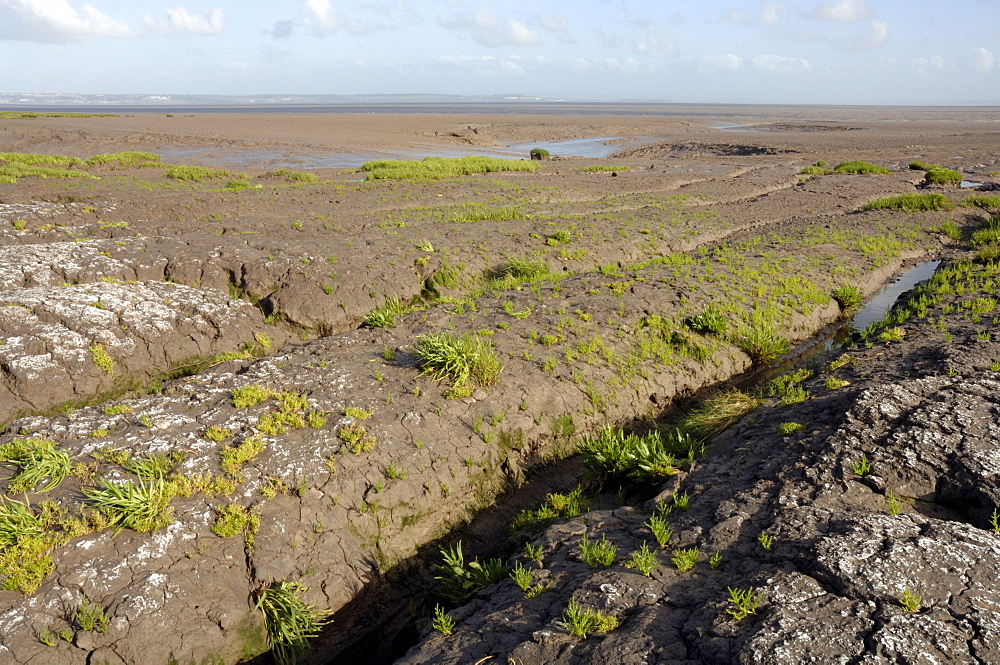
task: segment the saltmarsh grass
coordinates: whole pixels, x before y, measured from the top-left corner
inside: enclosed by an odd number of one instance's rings
[[[55,155],[31,153],[8,153],[0,153],[0,161],[6,162],[10,164],[19,164],[33,166],[45,165],[54,166],[71,166],[81,164],[82,160],[72,157],[60,155]]]
[[[955,205],[945,195],[937,193],[911,193],[876,199],[862,207],[862,211],[889,209],[895,209],[910,212],[924,212],[953,209]]]
[[[7,492],[11,494],[32,491],[44,480],[44,485],[36,491],[44,492],[57,487],[74,469],[68,453],[55,449],[55,442],[48,440],[30,439],[16,439],[0,447],[0,462],[10,462],[20,467],[20,472],[11,478],[7,486]]]
[[[763,593],[760,592],[756,593],[754,588],[743,589],[727,587],[729,595],[729,601],[736,607],[725,610],[731,616],[737,621],[741,621],[751,615],[755,615],[763,599]]]
[[[791,346],[790,342],[778,333],[773,325],[762,320],[758,320],[749,324],[745,324],[735,331],[731,341],[750,356],[755,363],[766,364],[790,350]]]
[[[98,488],[85,488],[82,493],[99,510],[104,514],[111,526],[115,527],[115,536],[124,528],[129,528],[137,532],[149,532],[168,525],[172,520],[172,508],[168,505],[172,496],[162,478],[146,482],[140,477],[138,486],[130,481],[119,484],[101,478]]]
[[[461,540],[453,547],[440,550],[443,561],[438,567],[442,574],[434,578],[441,582],[439,592],[441,596],[456,604],[463,604],[476,592],[500,581],[503,577],[505,571],[503,561],[497,558],[480,562],[478,559],[465,563]]]
[[[484,387],[496,383],[502,367],[491,340],[467,333],[459,336],[446,332],[421,335],[417,340],[418,365],[424,374],[428,374],[436,380],[450,379],[455,387],[464,386],[472,380]]]
[[[654,569],[660,564],[656,557],[656,552],[649,548],[648,544],[644,541],[638,550],[632,553],[629,559],[625,564],[626,568],[635,569],[643,575],[649,577]]]
[[[585,639],[589,633],[609,633],[620,626],[621,621],[617,616],[605,614],[601,611],[583,607],[578,601],[572,598],[562,616],[562,620],[566,624],[569,634]]]
[[[374,309],[366,315],[362,324],[365,328],[392,328],[396,327],[396,317],[404,315],[408,310],[398,298],[390,297],[385,299],[382,305]]]
[[[300,655],[308,650],[308,639],[318,635],[320,629],[326,622],[322,620],[322,613],[313,606],[306,603],[298,595],[308,589],[297,582],[283,581],[263,589],[258,596],[256,608],[262,614],[272,654],[277,665],[293,665]]]
[[[539,164],[529,161],[521,161],[475,156],[469,156],[458,158],[428,157],[420,161],[410,160],[383,160],[367,162],[361,166],[360,171],[367,173],[367,178],[375,180],[384,179],[437,179],[495,172],[510,171],[521,171],[534,172],[539,168]]]
[[[799,173],[806,175],[825,175],[831,173],[831,170],[818,165],[810,165],[803,168]]]
[[[594,173],[595,172],[628,172],[632,169],[628,166],[617,165],[593,165],[582,169],[582,171]]]
[[[705,401],[700,405],[686,414],[680,422],[680,428],[698,439],[708,439],[721,432],[744,416],[759,407],[761,402],[760,398],[745,392],[734,389],[721,392]]]
[[[665,433],[655,430],[643,434],[627,433],[606,423],[595,436],[584,437],[578,447],[583,464],[590,474],[602,480],[627,477],[638,482],[655,482],[679,472],[675,454],[682,452],[690,456],[701,449],[701,445],[684,432],[678,429]]]
[[[848,161],[837,165],[833,170],[834,173],[843,174],[892,174],[891,170],[876,165],[869,162],[861,161]]]
[[[550,275],[548,263],[543,260],[534,260],[523,258],[510,258],[495,271],[495,279],[519,282],[528,282],[540,280],[550,277]]]
[[[585,535],[579,542],[581,557],[583,561],[593,568],[600,567],[610,567],[614,562],[617,550],[617,548],[612,542],[607,540],[606,535],[602,534],[601,539],[593,542],[591,542]]]
[[[1000,196],[996,195],[974,195],[969,196],[962,200],[961,205],[964,207],[976,207],[987,210],[1000,210]]]
[[[232,177],[247,180],[246,174],[233,173],[224,169],[214,169],[197,166],[174,165],[167,168],[164,175],[168,178],[183,181],[191,181],[198,182],[206,180]]]
[[[116,164],[122,167],[140,167],[158,166],[161,159],[159,155],[150,152],[132,151],[123,151],[119,152],[95,155],[84,161],[87,166]]]
[[[975,247],[1000,242],[1000,213],[991,215],[988,219],[984,221],[980,228],[973,232],[970,239],[970,244]]]

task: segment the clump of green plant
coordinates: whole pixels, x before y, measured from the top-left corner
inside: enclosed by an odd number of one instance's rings
[[[505,171],[536,171],[540,165],[527,161],[520,161],[478,156],[468,156],[459,158],[428,157],[420,161],[406,160],[383,160],[367,162],[362,165],[359,170],[367,174],[365,178],[374,180],[385,179],[437,179]]]
[[[748,324],[744,324],[737,329],[731,340],[737,346],[749,355],[755,363],[765,364],[786,353],[790,350],[791,346],[790,342],[778,333],[773,325],[762,320],[758,320]]]
[[[961,240],[963,233],[961,228],[952,220],[946,220],[935,230],[939,233],[955,241]]]
[[[391,297],[386,299],[382,305],[374,309],[366,315],[362,325],[368,328],[392,328],[396,327],[396,317],[406,314],[410,309],[404,306],[398,298]]]
[[[861,454],[858,458],[851,462],[851,470],[856,475],[862,477],[869,475],[872,469],[872,466],[870,461],[865,454]]]
[[[601,539],[592,542],[585,536],[579,540],[581,559],[591,567],[610,567],[614,562],[617,550],[617,548],[612,542],[607,540],[606,535],[602,534]]]
[[[616,165],[594,165],[581,169],[585,172],[628,172],[632,169],[628,166]]]
[[[570,492],[566,493],[549,493],[541,506],[533,510],[522,510],[512,522],[509,528],[511,532],[515,532],[530,525],[540,525],[557,518],[570,519],[576,517],[588,509],[588,503],[582,496],[583,488],[579,486]]]
[[[859,289],[853,285],[844,285],[839,287],[832,292],[832,297],[838,304],[844,313],[851,313],[857,311],[861,306],[863,302],[863,297]]]
[[[755,589],[752,587],[748,589],[743,589],[727,587],[729,595],[729,600],[735,607],[727,609],[726,612],[737,621],[741,621],[751,615],[755,615],[763,599],[763,593],[759,592],[755,594]]]
[[[55,567],[51,552],[53,548],[65,542],[66,538],[61,538],[48,530],[53,516],[51,510],[35,513],[27,502],[10,501],[0,497],[0,573],[3,577],[0,589],[21,591],[25,595],[33,593],[45,578]]]
[[[534,160],[538,160],[549,159],[550,153],[547,149],[541,148],[532,148],[529,152],[529,157]]]
[[[746,415],[759,407],[761,401],[759,397],[738,390],[734,389],[718,393],[684,415],[680,424],[682,430],[699,439],[706,440],[720,433]]]
[[[659,565],[659,561],[657,560],[655,551],[649,548],[648,544],[644,541],[638,550],[633,553],[625,564],[625,567],[635,569],[643,575],[649,577],[654,569]]]
[[[953,209],[954,205],[947,197],[939,193],[912,193],[876,199],[862,207],[862,211],[889,209],[894,209],[909,212],[924,212]]]
[[[900,605],[904,612],[915,613],[920,611],[922,599],[908,588],[905,588],[899,600]]]
[[[876,165],[869,162],[861,161],[849,161],[838,164],[833,170],[834,173],[843,174],[892,174],[891,170]]]
[[[362,453],[370,452],[374,447],[376,443],[375,437],[367,432],[363,426],[357,425],[351,425],[340,429],[337,434],[338,438],[347,448],[353,454],[358,455]]]
[[[138,484],[128,481],[118,484],[102,478],[96,488],[84,488],[83,494],[105,517],[116,535],[125,527],[141,533],[153,531],[166,526],[172,522],[172,509],[169,505],[172,495],[162,478],[147,482],[140,477]]]
[[[7,492],[11,494],[32,491],[44,480],[44,485],[36,491],[43,492],[55,488],[69,475],[74,471],[73,464],[67,452],[56,450],[54,441],[41,439],[16,439],[0,446],[0,462],[11,462],[21,469],[7,484]]]
[[[448,615],[440,605],[435,605],[434,614],[431,624],[432,628],[445,636],[450,636],[456,626],[454,619]]]
[[[683,451],[690,455],[701,448],[687,433],[678,429],[665,433],[655,429],[643,434],[628,433],[607,423],[598,432],[597,436],[587,436],[581,440],[578,447],[583,465],[591,475],[603,480],[627,477],[639,482],[654,482],[678,473],[679,469],[675,453]]]
[[[822,166],[816,165],[809,165],[800,170],[799,174],[810,175],[825,175],[831,173],[831,170]]]
[[[160,165],[161,159],[156,153],[140,151],[122,151],[114,153],[108,153],[95,155],[85,160],[85,164],[89,166],[116,164],[123,167],[148,166],[153,164]]]
[[[245,438],[242,442],[235,446],[227,446],[222,449],[221,454],[221,465],[226,474],[237,478],[241,472],[242,465],[254,459],[263,452],[265,445],[262,437],[258,435]]]
[[[74,615],[75,621],[80,630],[89,631],[96,631],[102,633],[106,633],[109,626],[109,618],[104,607],[98,604],[91,602],[84,594],[81,598],[81,602]]]
[[[886,507],[890,515],[899,515],[902,511],[903,505],[899,498],[894,493],[891,489],[886,489],[885,498]]]
[[[358,420],[363,420],[372,416],[374,412],[368,410],[356,407],[347,407],[344,411],[344,416]]]
[[[979,247],[987,244],[1000,242],[1000,214],[992,214],[990,218],[984,221],[979,229],[973,232],[970,238],[970,244],[975,247]]]
[[[790,436],[803,430],[805,426],[803,424],[795,422],[787,422],[779,424],[779,433],[783,436]]]
[[[700,551],[696,546],[691,548],[679,549],[674,551],[671,557],[671,561],[678,571],[683,573],[692,570],[697,563],[699,557]]]
[[[88,347],[90,353],[93,361],[96,366],[109,376],[113,376],[115,363],[113,358],[108,352],[104,344],[95,344]]]
[[[715,303],[711,303],[703,312],[686,318],[685,323],[692,331],[700,333],[709,333],[717,335],[724,334],[728,326],[728,319],[724,313],[719,309]]]
[[[221,509],[218,517],[211,530],[219,537],[226,538],[242,533],[245,547],[248,551],[253,550],[255,543],[255,537],[260,525],[260,516],[251,509],[236,503],[229,503]]]
[[[534,571],[525,567],[519,562],[517,562],[511,572],[510,576],[521,591],[523,592],[526,599],[530,599],[536,597],[550,587],[547,583],[534,583]]]
[[[551,276],[548,263],[543,260],[535,260],[514,257],[508,260],[493,272],[496,279],[523,283],[545,279]]]
[[[444,561],[438,567],[442,574],[434,578],[441,582],[439,590],[441,596],[456,604],[463,604],[476,592],[500,581],[504,574],[504,565],[502,559],[496,558],[481,562],[477,558],[470,562],[465,562],[461,540],[454,547],[439,550]]]
[[[994,533],[1000,535],[1000,511],[995,507],[992,512],[990,519],[990,526]]]
[[[240,176],[245,180],[246,174],[233,174],[224,169],[214,169],[197,166],[172,165],[167,168],[164,174],[167,178],[183,181],[188,181],[199,182],[204,180],[217,179],[233,176]]]
[[[260,385],[250,385],[234,389],[231,393],[232,402],[234,407],[238,409],[247,408],[267,400],[275,393],[269,389]]]
[[[765,551],[771,551],[773,547],[774,540],[773,536],[765,532],[762,532],[758,535],[757,540],[758,542]]]
[[[203,438],[218,443],[220,443],[233,435],[232,430],[218,425],[210,425],[202,434]]]
[[[528,559],[536,563],[541,563],[543,553],[541,545],[534,545],[530,543],[525,543],[524,549],[525,555]]]
[[[487,386],[495,383],[502,369],[502,366],[490,339],[467,333],[461,336],[456,336],[446,332],[421,335],[417,340],[418,365],[424,374],[428,374],[437,380],[450,379],[455,387],[465,386],[471,379],[480,385]]]
[[[272,177],[284,177],[287,181],[292,182],[313,183],[318,182],[319,178],[316,174],[308,172],[294,171],[283,168],[267,173],[267,176]]]
[[[938,166],[936,166],[926,171],[924,183],[927,185],[959,185],[963,179],[962,174],[958,171]]]
[[[722,563],[722,558],[721,551],[716,551],[709,559],[709,565],[711,570],[718,570]]]
[[[328,622],[322,620],[322,613],[313,606],[306,603],[298,596],[309,589],[297,582],[282,581],[265,588],[259,592],[255,608],[262,614],[272,654],[277,665],[293,665],[301,654],[305,653],[309,648],[308,639],[318,636],[320,628]]]
[[[652,515],[645,523],[652,533],[660,548],[663,549],[668,546],[673,534],[673,529],[668,523],[665,517],[658,515]]]
[[[617,616],[605,614],[601,611],[585,608],[572,598],[562,616],[563,621],[566,625],[569,633],[577,637],[586,638],[589,633],[609,633],[620,626],[621,621]]]

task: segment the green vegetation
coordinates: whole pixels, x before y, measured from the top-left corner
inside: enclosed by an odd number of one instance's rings
[[[591,475],[602,480],[623,480],[627,477],[637,482],[660,482],[663,478],[676,474],[679,470],[676,455],[692,456],[701,445],[685,432],[678,429],[665,433],[655,430],[643,434],[627,433],[610,425],[604,425],[595,436],[584,437],[579,445],[582,463]]]
[[[940,233],[953,240],[957,241],[961,240],[963,234],[961,229],[953,220],[945,220],[936,230]]]
[[[831,170],[818,165],[810,165],[803,168],[799,173],[806,175],[823,175],[830,174]]]
[[[537,261],[521,258],[511,258],[498,268],[495,274],[497,280],[519,283],[533,282],[551,277],[548,263],[542,260]]]
[[[579,541],[581,559],[591,567],[610,567],[614,562],[617,550],[617,548],[612,542],[608,541],[605,534],[602,534],[600,540],[592,542],[585,536]]]
[[[265,445],[263,440],[259,435],[248,437],[237,446],[227,446],[222,449],[221,454],[221,465],[226,474],[237,478],[240,474],[242,465],[254,459],[263,452]]]
[[[625,564],[625,567],[635,569],[643,575],[649,577],[654,569],[660,564],[656,557],[656,552],[649,548],[648,544],[644,541],[638,550],[633,553]]]
[[[284,168],[273,171],[266,174],[269,177],[281,177],[291,182],[313,183],[318,182],[319,178],[316,174],[307,172],[299,172]]]
[[[965,198],[960,204],[964,207],[976,207],[987,210],[1000,210],[1000,196],[996,195],[989,196],[987,195],[973,195]]]
[[[854,474],[861,477],[865,477],[871,472],[872,468],[871,463],[865,454],[862,454],[851,463],[851,469]]]
[[[247,179],[246,174],[236,174],[224,169],[214,169],[196,166],[173,165],[168,167],[165,172],[166,177],[174,180],[185,181],[200,182],[206,180],[236,177],[243,180]]]
[[[471,380],[483,386],[493,385],[503,368],[490,339],[467,333],[461,336],[456,336],[446,332],[423,335],[417,338],[418,366],[422,369],[422,373],[427,374],[436,380],[450,379],[455,387],[463,387]]]
[[[747,414],[759,407],[761,398],[738,390],[733,389],[721,392],[707,400],[684,416],[681,422],[681,428],[692,436],[705,440],[715,436]]]
[[[832,296],[844,313],[852,313],[860,309],[863,302],[863,297],[859,289],[853,285],[844,285],[836,289],[832,292]]]
[[[386,179],[438,179],[476,174],[509,171],[536,171],[540,166],[530,161],[519,161],[477,156],[468,156],[459,158],[428,157],[420,161],[402,160],[383,160],[364,163],[359,170],[368,174],[367,178],[375,180]]]
[[[212,527],[212,532],[218,536],[224,538],[231,537],[242,533],[245,547],[248,551],[253,550],[255,543],[255,537],[260,525],[260,516],[251,509],[236,503],[230,503],[222,508],[218,518]]]
[[[434,578],[441,582],[439,592],[442,597],[456,604],[463,604],[476,592],[500,581],[505,573],[503,561],[498,558],[480,562],[477,558],[467,564],[464,559],[461,540],[453,548],[440,550],[444,562],[437,567],[443,574]]]
[[[95,155],[87,159],[84,163],[89,166],[115,164],[122,167],[134,167],[165,166],[160,163],[161,159],[159,155],[150,152],[130,151],[123,151],[119,152]]]
[[[984,221],[980,228],[973,232],[969,242],[972,246],[977,247],[988,244],[1000,242],[1000,213],[992,215]]]
[[[525,567],[519,562],[517,562],[511,572],[510,576],[518,587],[524,594],[526,599],[530,599],[536,597],[550,587],[548,583],[534,583],[534,571]]]
[[[945,195],[937,193],[910,193],[889,197],[881,198],[870,202],[862,207],[862,211],[889,209],[895,209],[910,212],[923,212],[943,210],[950,210],[955,206]]]
[[[431,624],[432,628],[445,636],[451,635],[456,625],[454,619],[448,615],[440,605],[435,605],[434,614]]]
[[[711,303],[701,313],[687,317],[684,322],[692,331],[705,334],[708,333],[719,335],[724,334],[728,326],[728,318],[715,303]]]
[[[351,425],[340,429],[337,434],[338,438],[347,448],[353,454],[358,455],[372,450],[376,444],[376,440],[374,436],[370,435],[365,428],[359,425]]]
[[[652,515],[645,524],[650,530],[661,549],[667,548],[673,535],[673,528],[667,523],[666,518],[660,515]]]
[[[529,157],[534,160],[548,159],[550,155],[549,151],[543,148],[532,148],[529,152]]]
[[[905,612],[911,613],[915,613],[920,611],[922,601],[920,596],[917,595],[908,588],[905,588],[899,600],[900,606]]]
[[[891,170],[873,164],[869,162],[861,161],[844,162],[838,165],[833,169],[833,173],[844,174],[892,174]]]
[[[103,344],[95,344],[88,347],[90,353],[93,361],[96,366],[109,376],[113,376],[115,363],[113,358],[108,352]]]
[[[321,627],[327,623],[322,620],[322,613],[302,600],[298,595],[309,590],[299,583],[283,581],[267,587],[259,593],[256,608],[262,614],[273,657],[277,665],[293,665],[301,654],[305,653],[309,648],[308,639],[317,636]]]
[[[620,626],[621,620],[616,616],[606,614],[598,610],[583,607],[575,599],[571,599],[562,617],[570,634],[585,639],[589,633],[609,633]]]
[[[765,321],[761,318],[757,317],[755,321],[741,326],[737,329],[731,341],[750,356],[755,363],[766,364],[789,351],[791,347],[790,342],[778,333],[773,324]]]
[[[933,164],[918,161],[910,163],[909,168],[912,170],[921,170],[925,171],[925,184],[952,185],[956,185],[960,183],[963,178],[960,172]]]
[[[149,532],[166,526],[172,522],[172,508],[168,505],[172,497],[163,479],[153,480],[147,483],[141,477],[137,486],[131,480],[120,484],[101,478],[96,488],[83,488],[83,494],[99,510],[104,514],[110,526],[115,527],[115,536],[124,528],[129,528],[137,532]]]
[[[674,551],[671,557],[671,561],[678,571],[682,573],[690,571],[697,563],[699,557],[700,551],[696,546],[691,548],[679,549]]]
[[[790,436],[799,432],[806,428],[803,424],[795,422],[787,422],[779,424],[779,433],[783,436]]]
[[[628,166],[602,165],[594,165],[581,169],[585,172],[628,172],[632,169]]]
[[[87,631],[96,631],[102,633],[107,633],[109,621],[105,608],[100,605],[92,603],[84,594],[81,599],[81,603],[74,615],[75,621],[80,630]]]
[[[752,587],[748,589],[743,589],[727,587],[729,595],[729,602],[736,606],[725,611],[737,621],[741,621],[751,615],[755,615],[763,599],[763,593],[759,592],[755,594],[755,589]]]
[[[250,407],[267,400],[273,395],[273,391],[261,385],[250,385],[234,389],[231,394],[232,403],[235,408],[240,409]]]
[[[414,310],[414,309],[403,305],[399,299],[394,297],[385,298],[383,305],[374,309],[365,317],[362,326],[369,328],[392,328],[396,327],[396,317],[401,316]]]
[[[539,526],[558,518],[569,519],[576,517],[589,508],[589,504],[582,496],[583,489],[579,486],[568,493],[549,493],[541,506],[534,510],[522,510],[512,522],[509,528],[510,532],[515,532],[530,525]]]
[[[55,444],[52,440],[36,439],[16,439],[0,446],[0,462],[10,462],[20,467],[19,473],[9,480],[6,490],[10,494],[33,491],[45,492],[56,487],[75,470],[69,456],[66,452],[55,449]],[[44,481],[44,485],[39,490],[35,488]]]

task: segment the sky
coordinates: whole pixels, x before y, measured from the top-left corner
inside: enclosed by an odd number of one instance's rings
[[[924,105],[1000,104],[1000,0],[810,0],[790,2],[727,0],[514,0],[483,3],[467,0],[185,0],[0,0],[0,92],[243,95],[266,94],[380,94],[521,95],[574,100],[647,100],[698,103],[913,104]]]

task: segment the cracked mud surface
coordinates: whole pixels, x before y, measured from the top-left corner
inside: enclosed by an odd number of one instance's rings
[[[338,616],[312,660],[326,663],[379,620],[350,607],[394,574],[427,586],[426,548],[575,444],[566,417],[579,437],[606,423],[654,419],[671,406],[750,367],[753,360],[730,339],[668,331],[712,302],[723,306],[733,327],[765,314],[788,340],[803,341],[841,315],[830,291],[848,282],[869,294],[908,260],[954,250],[934,229],[947,219],[972,229],[980,211],[860,213],[858,207],[879,196],[915,191],[922,174],[904,168],[913,159],[944,162],[960,149],[977,181],[996,168],[994,138],[924,135],[918,150],[899,127],[819,132],[816,122],[736,135],[682,122],[683,136],[608,160],[558,159],[533,174],[504,173],[435,182],[360,181],[357,172],[318,169],[319,183],[295,183],[250,167],[246,191],[227,191],[224,182],[182,183],[165,178],[161,168],[92,170],[100,179],[40,180],[0,184],[0,342],[0,443],[48,440],[86,468],[48,492],[43,484],[7,500],[53,503],[79,516],[99,479],[140,482],[110,451],[137,458],[175,454],[173,473],[196,488],[172,498],[170,523],[151,533],[95,527],[52,548],[52,566],[32,593],[0,590],[0,658],[20,663],[238,662],[266,649],[254,594],[279,579],[304,583],[306,601]],[[996,383],[989,373],[972,376],[993,344],[955,330],[956,344],[907,341],[875,349],[842,371],[855,385],[824,393],[819,377],[809,384],[814,399],[742,422],[681,483],[692,495],[692,509],[674,517],[677,546],[723,551],[723,567],[680,575],[665,562],[650,579],[620,567],[592,572],[576,554],[581,533],[605,533],[628,553],[647,537],[641,507],[595,512],[545,531],[543,576],[554,586],[528,602],[508,580],[454,611],[456,635],[424,640],[403,662],[473,662],[490,655],[528,662],[785,662],[808,659],[993,660],[995,587],[983,572],[995,569],[996,539],[982,528],[998,498],[990,442],[996,439]],[[442,330],[490,340],[505,365],[497,383],[454,400],[417,366],[417,339]],[[435,117],[412,135],[439,145],[585,135],[652,134],[651,122],[495,122],[470,135]],[[569,597],[625,618],[618,631],[584,640],[569,636],[559,622]],[[0,149],[45,152],[67,120],[0,125]],[[820,159],[836,160],[855,138],[849,158],[871,159],[894,169],[893,175],[799,177],[799,169]],[[261,521],[252,546],[212,532],[225,506],[248,507]],[[182,136],[146,117],[151,129],[130,137],[133,150],[183,143],[226,151],[195,130]],[[544,262],[553,278],[520,286],[491,284],[488,277],[511,258]],[[753,585],[766,593],[761,611],[738,624],[725,619],[725,587]],[[356,329],[366,315],[390,296],[422,304],[390,329]],[[70,146],[80,157],[123,147],[102,117]],[[85,598],[107,610],[107,631],[82,630],[74,616]],[[252,440],[264,445],[236,471],[223,467],[223,452]],[[922,597],[927,610],[909,615],[898,607],[901,583]],[[234,390],[265,387],[266,400],[237,408]],[[846,469],[862,451],[877,472],[858,480]],[[887,487],[908,501],[902,515],[883,514]],[[809,423],[803,434],[778,438],[774,429],[783,419]],[[345,432],[373,436],[369,451],[350,452]],[[247,140],[284,147],[290,127]],[[583,172],[581,167],[611,162],[632,167],[617,174]],[[765,528],[777,544],[765,554],[754,539]],[[95,347],[111,356],[111,372],[101,369]],[[938,565],[948,574],[902,576]],[[68,634],[45,644],[46,631]],[[957,202],[965,192],[939,189]]]

